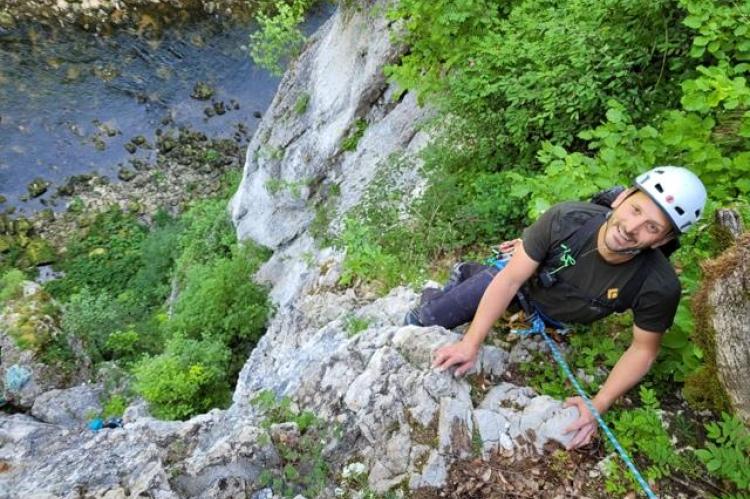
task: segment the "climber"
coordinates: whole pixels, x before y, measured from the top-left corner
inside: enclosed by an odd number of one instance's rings
[[[632,309],[634,318],[632,343],[620,358],[593,400],[594,407],[602,414],[647,373],[658,354],[663,333],[672,325],[681,293],[677,275],[661,249],[674,246],[678,237],[696,224],[705,206],[706,190],[697,175],[682,167],[665,166],[655,168],[638,176],[632,187],[623,190],[607,207],[594,203],[569,202],[553,206],[523,232],[522,238],[505,244],[503,251],[512,251],[512,256],[503,270],[473,263],[458,264],[443,290],[425,290],[420,306],[408,312],[404,323],[422,326],[440,325],[449,329],[471,320],[469,328],[461,341],[436,350],[433,366],[441,370],[455,366],[455,376],[463,375],[474,365],[480,347],[493,325],[510,305],[538,312],[549,326],[559,327],[563,324],[588,324],[612,313]],[[580,397],[566,399],[566,406],[576,406],[581,416],[565,430],[575,433],[568,446],[569,450],[588,444],[596,433],[597,422]]]

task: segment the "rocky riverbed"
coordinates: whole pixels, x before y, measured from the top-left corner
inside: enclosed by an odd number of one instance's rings
[[[248,13],[248,3],[241,0],[211,0],[207,1],[195,0],[0,0],[0,26],[13,27],[17,21],[40,20],[55,24],[74,24],[97,31],[110,29],[114,26],[133,24],[143,29],[158,29],[161,23],[184,19],[192,13],[223,16],[235,16]]]
[[[244,150],[247,139],[247,129],[239,125],[230,139],[210,139],[205,134],[182,128],[172,128],[161,133],[153,144],[135,137],[132,141],[140,148],[153,149],[156,153],[154,161],[132,159],[118,171],[119,183],[95,174],[77,175],[69,178],[51,197],[54,202],[66,206],[63,211],[57,212],[49,208],[41,211],[28,218],[22,217],[13,218],[7,214],[0,215],[0,258],[14,259],[17,267],[26,268],[55,262],[57,252],[64,251],[66,239],[77,230],[88,225],[98,213],[115,206],[137,215],[147,224],[158,210],[163,209],[174,215],[182,211],[191,200],[217,194],[223,187],[222,180],[227,172],[240,172],[244,161]]]

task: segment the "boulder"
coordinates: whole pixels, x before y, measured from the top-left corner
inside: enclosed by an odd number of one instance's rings
[[[100,401],[103,391],[103,386],[84,384],[65,389],[54,389],[41,394],[35,400],[30,413],[41,421],[62,426],[83,426],[92,418],[101,413],[102,407]]]

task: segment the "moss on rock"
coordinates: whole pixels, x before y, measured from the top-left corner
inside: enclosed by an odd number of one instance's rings
[[[53,263],[56,259],[56,255],[54,249],[46,240],[36,237],[31,239],[25,248],[24,256],[31,266],[36,266]]]

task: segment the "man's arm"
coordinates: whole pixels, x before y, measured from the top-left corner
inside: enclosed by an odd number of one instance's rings
[[[620,358],[612,370],[604,384],[592,401],[595,408],[602,414],[621,396],[638,383],[649,370],[658,355],[660,349],[662,334],[647,331],[633,325],[633,340],[630,346]],[[573,397],[566,400],[565,406],[576,406],[580,414],[579,419],[566,428],[566,432],[578,431],[568,445],[568,449],[574,448],[588,444],[595,433],[597,428],[597,422],[580,397]]]
[[[455,344],[442,347],[436,351],[433,366],[443,370],[455,365],[456,369],[455,373],[458,377],[468,371],[474,364],[478,351],[496,320],[502,315],[522,284],[533,274],[539,264],[527,255],[521,243],[515,245],[515,250],[506,267],[493,278],[483,295],[474,318],[467,332],[462,340]]]

